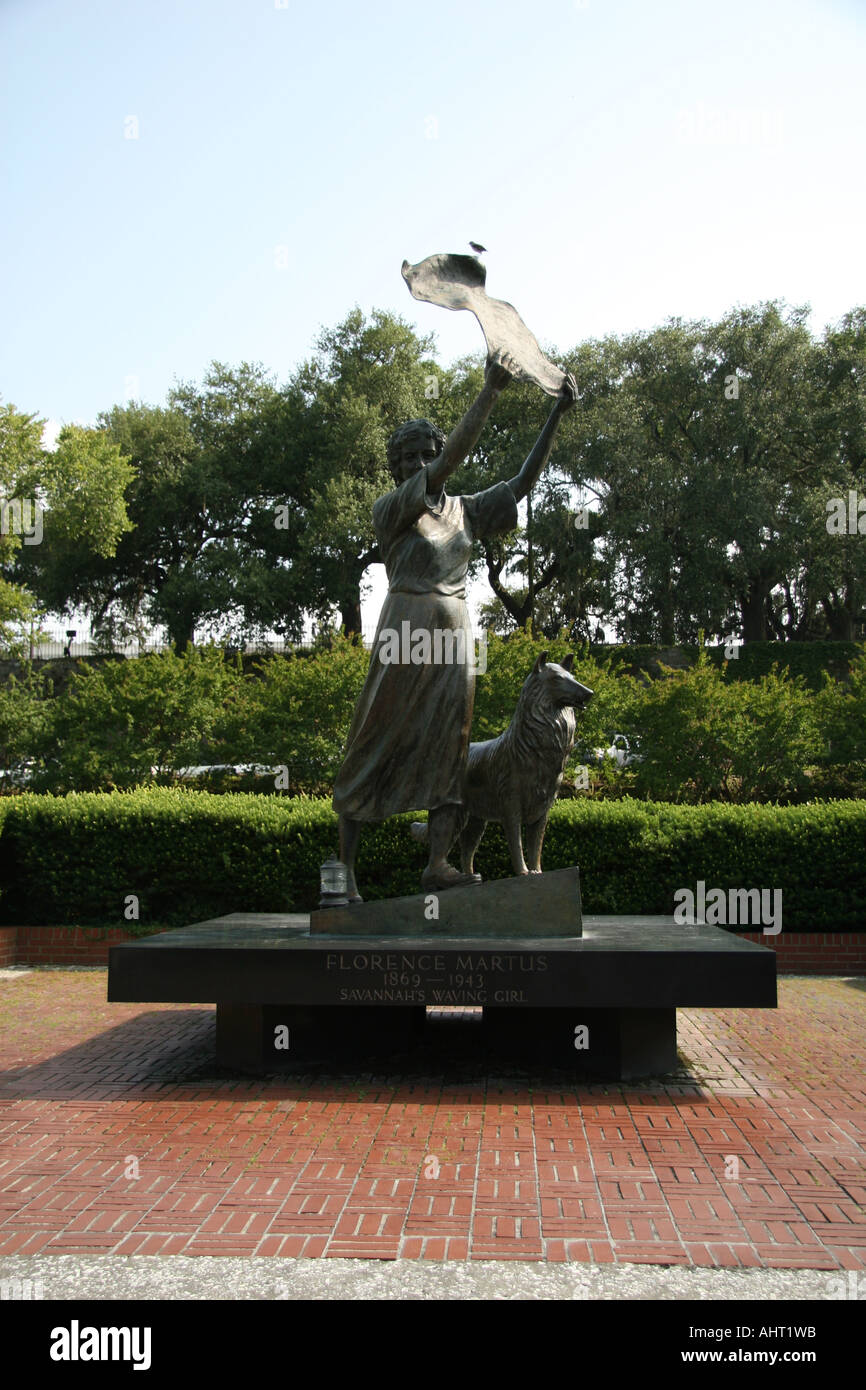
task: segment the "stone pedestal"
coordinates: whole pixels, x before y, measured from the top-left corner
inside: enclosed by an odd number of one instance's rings
[[[576,866],[540,875],[528,875],[423,894],[379,900],[314,911],[310,917],[310,936],[383,938],[428,937],[463,940],[541,937],[545,939],[581,937],[582,915],[579,871]]]
[[[517,1062],[521,1060],[565,1068],[586,1079],[615,1080],[669,1073],[677,1068],[676,1010],[644,1008],[604,1009],[581,1008],[515,1009],[493,1007],[483,1009],[483,1035],[485,1046],[499,1055]]]
[[[482,1008],[477,1046],[487,1057],[563,1067],[586,1079],[612,1080],[667,1073],[676,1068],[676,1008],[681,1007],[776,1007],[775,952],[713,926],[679,924],[663,916],[581,916],[577,868],[531,878],[505,880],[437,894],[438,919],[426,895],[313,914],[278,914],[236,914],[113,947],[110,952],[109,1000],[217,1003],[217,1054],[222,1065],[257,1071],[289,1069],[314,1061],[349,1067],[364,1057],[404,1055],[432,1032],[425,1024],[427,1007]]]
[[[411,1051],[424,1036],[427,1009],[423,1006],[372,1009],[364,1006],[326,1006],[236,1004],[217,1002],[217,1060],[220,1065],[258,1073],[294,1069],[303,1064],[329,1062],[349,1064],[353,1059],[387,1057]]]

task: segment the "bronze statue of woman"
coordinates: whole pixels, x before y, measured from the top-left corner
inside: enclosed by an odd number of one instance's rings
[[[347,865],[349,901],[361,901],[355,878],[355,858],[362,824],[406,811],[429,810],[429,863],[421,878],[427,892],[480,881],[480,875],[464,875],[448,863],[461,801],[474,699],[474,653],[465,589],[473,538],[506,534],[517,526],[517,503],[528,494],[547,463],[561,416],[578,398],[574,378],[569,375],[539,437],[517,476],[473,495],[449,496],[443,484],[472,451],[497,397],[512,377],[498,359],[489,360],[480,396],[447,438],[428,420],[412,420],[397,429],[388,443],[388,461],[396,486],[373,504],[373,521],[389,584],[376,635],[366,681],[355,708],[344,761],[334,787],[333,805],[339,816],[340,858]]]

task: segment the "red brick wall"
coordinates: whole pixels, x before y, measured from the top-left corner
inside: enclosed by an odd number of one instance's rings
[[[777,957],[777,973],[822,974],[830,975],[849,974],[866,974],[866,933],[785,933],[773,936],[757,932],[737,933],[738,937],[775,949]]]
[[[16,945],[17,927],[0,927],[0,969],[16,964]]]
[[[0,967],[16,964],[45,965],[107,965],[110,946],[132,939],[126,930],[119,927],[102,930],[97,928],[23,927],[0,927]],[[866,933],[788,933],[775,936],[754,932],[735,934],[776,951],[778,973],[827,974],[866,974]]]
[[[118,927],[105,929],[93,928],[41,927],[22,926],[2,929],[17,936],[15,963],[22,965],[107,965],[109,947],[133,939],[126,929]]]

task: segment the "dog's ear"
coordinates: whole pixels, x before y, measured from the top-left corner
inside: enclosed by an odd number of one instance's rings
[[[574,657],[574,653],[569,653],[560,663],[562,667],[570,673],[572,672]]]
[[[542,651],[539,655],[534,665],[532,674],[535,674],[547,664],[549,653],[546,651]]]

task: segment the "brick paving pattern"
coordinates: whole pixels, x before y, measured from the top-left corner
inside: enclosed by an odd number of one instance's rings
[[[657,1082],[577,1085],[563,1074],[521,1071],[478,1057],[469,1011],[434,1020],[436,1040],[420,1062],[353,1077],[317,1070],[295,1077],[238,1078],[214,1064],[214,1010],[208,1006],[107,1004],[105,972],[39,971],[0,984],[0,1254],[173,1254],[637,1262],[667,1265],[831,1269],[866,1268],[866,979],[780,979],[780,1009],[679,1011],[680,1072]]]

